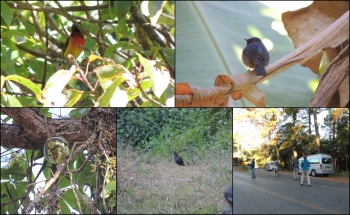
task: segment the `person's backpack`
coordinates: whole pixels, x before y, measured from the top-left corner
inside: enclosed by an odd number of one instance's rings
[[[306,163],[304,159],[301,164],[302,169],[303,168],[305,163]],[[307,166],[306,165],[306,167],[307,167]]]

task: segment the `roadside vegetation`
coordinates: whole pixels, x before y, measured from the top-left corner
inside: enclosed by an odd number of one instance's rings
[[[349,178],[349,150],[349,108],[266,108],[262,109],[256,108],[238,108],[234,110],[234,124],[238,129],[234,131],[234,144],[233,150],[234,154],[239,154],[239,164],[248,165],[254,157],[256,165],[263,169],[267,162],[278,160],[283,171],[292,171],[292,162],[294,157],[298,159],[305,155],[312,155],[322,153],[328,154],[332,157],[334,170],[333,176]]]

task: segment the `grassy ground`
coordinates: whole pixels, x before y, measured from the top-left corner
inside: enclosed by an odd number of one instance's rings
[[[349,179],[349,172],[346,172],[345,171],[338,173],[334,173],[333,176],[342,177],[340,178],[345,178]]]
[[[175,162],[172,152],[162,155],[155,155],[139,154],[127,149],[118,149],[117,160],[117,213],[130,214],[148,213],[149,214],[183,214],[222,213],[223,209],[228,205],[224,198],[224,192],[226,188],[232,184],[231,154],[217,156],[212,153],[208,152],[187,157],[179,153],[187,166],[178,166]]]
[[[240,165],[238,166],[233,166],[233,169],[237,171],[247,172],[248,170],[250,173],[250,166],[246,166]]]

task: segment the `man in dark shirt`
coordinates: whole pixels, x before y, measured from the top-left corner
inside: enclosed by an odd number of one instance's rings
[[[253,160],[255,160],[253,157],[252,162],[250,166],[251,168],[251,178],[255,178],[255,174],[254,169],[255,165],[255,161]]]
[[[280,168],[280,165],[277,159],[276,162],[273,172],[274,170],[274,176],[278,176],[278,172]]]
[[[298,173],[299,167],[299,163],[296,157],[295,159],[294,157],[293,162],[293,174],[294,180],[298,180]]]

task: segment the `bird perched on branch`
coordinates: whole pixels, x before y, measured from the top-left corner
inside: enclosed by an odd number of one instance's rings
[[[255,37],[253,37],[249,39],[244,39],[248,42],[247,43],[246,47],[243,49],[242,56],[243,63],[250,68],[251,68],[255,69],[256,75],[259,76],[264,76],[268,75],[266,73],[265,66],[267,66],[269,62],[270,57],[268,52],[266,48],[260,39]]]
[[[74,58],[77,58],[83,50],[84,49],[80,47],[84,47],[85,43],[84,35],[83,34],[78,28],[78,27],[73,24],[72,26],[72,30],[70,36],[72,38],[67,38],[67,40],[65,46],[66,48],[64,53],[64,57],[68,58],[68,54],[72,54]],[[63,68],[66,69],[70,66],[68,65],[63,65]],[[81,24],[81,22],[78,23]],[[74,42],[72,41],[73,39],[74,41]],[[79,45],[81,46],[78,46]]]
[[[47,139],[47,140],[44,147],[44,155],[47,161],[48,161],[54,164],[60,164],[64,162],[69,154],[69,143],[62,137],[51,137]]]
[[[174,151],[173,153],[174,153],[175,162],[179,165],[181,166],[185,166],[183,161],[181,157]]]

